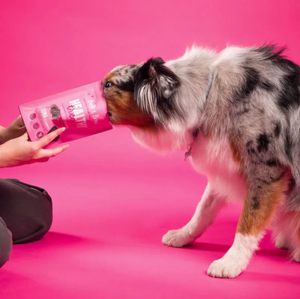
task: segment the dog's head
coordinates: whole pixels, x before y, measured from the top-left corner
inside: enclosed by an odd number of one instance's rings
[[[180,84],[178,77],[169,68],[165,66],[164,61],[160,58],[153,58],[144,63],[136,65],[120,66],[112,70],[105,78],[103,84],[103,93],[107,103],[108,112],[111,123],[115,124],[126,125],[141,127],[164,126],[169,118],[175,113],[176,108],[173,102],[173,97]]]

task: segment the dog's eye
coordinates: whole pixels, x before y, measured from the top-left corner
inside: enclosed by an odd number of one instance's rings
[[[110,88],[112,86],[112,82],[108,81],[107,81],[104,86],[106,88]]]

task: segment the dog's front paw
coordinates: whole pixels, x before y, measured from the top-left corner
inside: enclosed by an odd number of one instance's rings
[[[216,260],[210,265],[208,269],[207,274],[212,277],[227,278],[234,278],[238,276],[243,270],[243,267],[235,260],[231,258],[225,257],[222,258],[218,260]]]
[[[165,234],[162,239],[162,243],[168,246],[177,247],[182,247],[189,244],[194,241],[195,238],[194,237],[193,238],[186,227],[176,230],[172,230]]]

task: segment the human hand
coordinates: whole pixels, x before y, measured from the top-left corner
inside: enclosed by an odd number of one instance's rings
[[[32,142],[28,141],[28,137],[27,133],[26,133],[19,137],[9,140],[0,146],[0,167],[8,167],[17,166],[39,162],[44,162],[66,150],[69,145],[63,145],[55,148],[49,149],[42,149],[65,130],[65,128],[60,128],[46,135],[37,141]]]
[[[26,129],[23,121],[21,116],[18,116],[7,128],[3,128],[1,131],[0,138],[0,144],[2,144],[8,141],[9,140],[16,138],[22,135],[26,132]]]

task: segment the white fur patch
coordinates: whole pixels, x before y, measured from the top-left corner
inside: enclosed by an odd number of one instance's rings
[[[215,51],[211,50],[213,49],[208,49],[194,45],[191,47],[186,49],[186,51],[184,55],[178,59],[176,60],[193,60],[196,58],[200,58],[201,60],[205,60],[213,55],[214,56],[216,55]],[[168,61],[167,64],[171,64],[172,62],[173,61]]]
[[[206,175],[213,189],[222,195],[226,196],[229,201],[234,200],[243,201],[246,193],[246,187],[244,179],[239,173],[240,169],[239,164],[234,161],[232,152],[228,140],[209,140],[201,136],[199,136],[192,146],[192,158],[191,162],[194,169],[198,172]]]
[[[234,278],[238,276],[243,270],[245,270],[253,254],[258,248],[258,242],[261,238],[248,235],[244,235],[237,233],[235,237],[234,243],[224,256],[220,259],[213,262],[208,269],[207,274],[213,277],[230,278]]]
[[[232,47],[228,47],[221,51],[214,63],[214,65],[218,65],[220,63],[224,61],[238,62],[240,55],[244,54],[247,50],[248,49],[238,47],[230,46]],[[243,57],[240,58],[241,59],[243,59]]]
[[[192,136],[187,132],[184,133],[180,132],[176,132],[165,129],[158,132],[146,131],[137,127],[129,127],[133,138],[136,142],[150,150],[163,154],[173,152],[177,150],[187,150],[188,146],[192,141]]]

